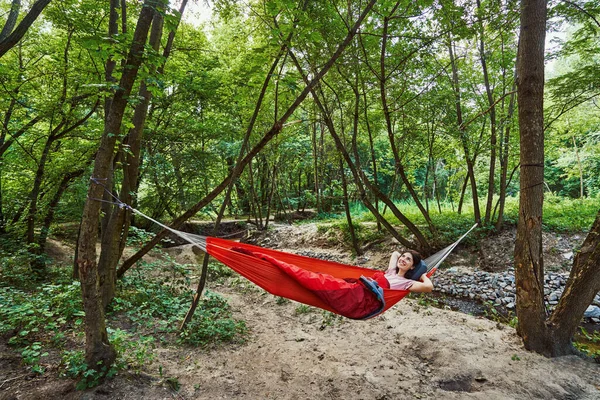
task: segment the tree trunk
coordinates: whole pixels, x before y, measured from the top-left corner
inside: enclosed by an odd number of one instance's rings
[[[542,220],[544,165],[544,135],[543,112],[544,68],[544,49],[547,6],[545,0],[523,0],[521,4],[521,20],[520,43],[517,68],[518,76],[518,111],[520,131],[520,154],[521,170],[519,216],[515,249],[515,269],[517,300],[518,332],[523,339],[526,348],[548,356],[552,355],[552,339],[546,323],[546,314],[544,304],[544,275],[542,245]]]
[[[501,175],[500,180],[499,208],[498,213],[498,218],[495,227],[499,231],[503,225],[504,211],[507,192],[508,180],[507,181],[508,169],[508,164],[510,136],[511,122],[514,111],[514,107],[516,96],[516,75],[512,90],[515,93],[511,94],[507,116],[507,125],[505,129],[504,136],[502,139],[502,152],[500,158]]]
[[[108,220],[105,233],[103,231],[101,251],[98,265],[100,288],[103,307],[107,307],[114,297],[116,289],[116,268],[125,246],[131,221],[131,211],[121,207],[112,207],[111,214],[104,218]],[[146,83],[142,80],[138,93],[138,98],[142,100],[136,105],[132,121],[133,125],[123,143],[128,147],[129,151],[121,153],[121,157],[125,158],[123,165],[123,179],[119,196],[120,200],[126,204],[132,204],[133,193],[136,189],[140,163],[142,134],[148,112],[151,94],[147,87]],[[149,44],[155,52],[158,52],[163,29],[163,21],[162,10],[154,14]],[[154,73],[155,69],[151,68],[149,73]]]
[[[380,73],[379,80],[381,100],[386,127],[391,148],[394,158],[397,170],[403,182],[428,225],[429,230],[435,234],[436,230],[427,210],[423,206],[406,173],[395,143],[395,138],[393,125],[387,99],[387,90],[386,83],[387,79],[385,62],[386,58],[386,48],[388,36],[388,28],[390,17],[386,16],[384,19],[383,33],[380,58]],[[400,3],[398,1],[390,14],[391,16]]]
[[[85,169],[81,169],[67,173],[64,175],[53,197],[49,203],[48,208],[37,242],[40,253],[41,254],[45,253],[45,248],[50,227],[54,219],[55,211],[62,196],[71,183],[74,179],[83,175]]]
[[[4,40],[13,30],[16,24],[18,17],[21,5],[21,0],[12,0],[11,7],[10,11],[4,26],[0,34],[0,42]]]
[[[103,198],[104,184],[108,180],[114,154],[114,147],[118,136],[121,130],[121,124],[129,96],[141,63],[149,28],[155,11],[156,1],[152,0],[146,0],[141,10],[132,43],[118,88],[115,93],[108,113],[100,147],[96,154],[94,169],[83,213],[81,225],[81,232],[78,244],[78,258],[76,262],[78,266],[80,276],[86,327],[86,362],[89,368],[101,371],[109,368],[116,358],[116,352],[109,342],[106,330],[104,310],[99,285],[98,270],[96,256],[96,245],[98,237],[98,229],[100,213],[100,203],[97,199]]]
[[[364,105],[365,123],[369,139],[369,146],[371,158],[371,162],[373,170],[373,177],[374,183],[378,185],[379,183],[377,165],[377,158],[375,152],[374,145],[373,136],[369,120],[366,89],[364,86],[364,80],[362,81],[363,87],[362,93],[363,97]],[[379,199],[375,198],[375,208],[379,211]],[[377,230],[381,232],[381,224],[379,220],[377,220]],[[388,196],[392,197],[392,190]]]
[[[340,170],[342,183],[343,193],[343,203],[347,222],[350,235],[351,243],[356,255],[362,255],[362,251],[360,248],[356,235],[353,224],[348,198],[347,181],[345,175],[343,161],[340,157]]]
[[[5,38],[0,41],[0,58],[13,47],[14,47],[25,34],[30,27],[35,21],[44,8],[49,4],[51,0],[38,0],[33,5],[30,10],[21,21],[14,31]]]
[[[311,137],[313,156],[313,173],[314,185],[315,197],[316,201],[315,204],[317,215],[321,212],[320,186],[318,162],[321,153],[318,146],[317,141],[317,123],[313,121],[312,126],[312,133]]]
[[[488,102],[490,106],[489,110],[490,120],[490,155],[487,197],[484,220],[484,225],[488,225],[490,223],[495,185],[496,148],[497,144],[496,121],[496,115],[495,102],[493,98],[493,91],[491,87],[490,82],[487,65],[487,61],[485,53],[484,36],[484,30],[483,21],[479,18],[479,34],[480,38],[479,42],[480,62],[481,62],[484,81]],[[478,10],[481,10],[481,4],[480,0],[477,0],[477,6]]]
[[[570,275],[560,300],[550,320],[549,326],[552,328],[554,341],[550,350],[552,356],[559,356],[573,353],[571,341],[581,321],[582,316],[589,305],[600,290],[600,210],[595,221],[574,260]]]
[[[452,70],[452,83],[455,96],[455,102],[457,117],[457,124],[467,164],[467,178],[471,184],[474,214],[475,222],[480,223],[481,219],[477,189],[474,171],[474,157],[471,159],[466,133],[466,128],[463,121],[461,100],[459,84],[458,69],[455,56],[454,55],[453,44],[450,40],[448,44],[449,53]],[[459,213],[461,212],[462,200],[463,196],[459,205]],[[466,181],[464,189],[466,189]]]
[[[576,139],[574,134],[572,138],[574,149],[576,156],[577,164],[579,172],[580,188],[580,198],[584,198],[584,179],[583,170],[578,149]]]

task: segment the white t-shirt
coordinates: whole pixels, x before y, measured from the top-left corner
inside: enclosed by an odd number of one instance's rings
[[[398,275],[396,272],[395,268],[389,268],[385,274],[385,278],[389,281],[390,289],[401,290],[408,290],[412,286],[415,281]]]

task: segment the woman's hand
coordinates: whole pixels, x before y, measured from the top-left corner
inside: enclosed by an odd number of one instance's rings
[[[433,285],[430,279],[425,275],[427,274],[423,274],[420,279],[420,282],[416,282],[412,284],[412,285],[408,290],[412,292],[432,292],[433,289]]]

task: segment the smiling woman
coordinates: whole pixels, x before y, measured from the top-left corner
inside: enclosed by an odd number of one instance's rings
[[[408,290],[412,292],[431,292],[433,289],[433,285],[430,279],[424,274],[426,267],[421,269],[422,259],[421,255],[417,251],[409,250],[403,253],[395,251],[391,255],[388,269],[384,275],[389,284],[390,289],[404,290]]]

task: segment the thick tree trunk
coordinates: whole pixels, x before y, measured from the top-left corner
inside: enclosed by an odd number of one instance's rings
[[[553,331],[554,340],[550,351],[552,356],[559,356],[572,353],[571,341],[581,321],[582,316],[586,309],[600,290],[600,210],[593,225],[580,250],[575,257],[568,281],[562,296],[550,320],[549,325]]]
[[[520,132],[520,157],[521,167],[519,216],[515,249],[515,267],[517,299],[518,332],[523,339],[526,348],[549,356],[551,355],[552,339],[546,323],[546,313],[544,305],[544,275],[542,245],[542,219],[544,168],[544,141],[543,106],[544,74],[544,48],[547,6],[545,0],[523,0],[521,4],[521,20],[520,43],[517,71],[518,75],[518,109]]]
[[[98,264],[100,287],[103,307],[107,307],[114,297],[116,289],[116,268],[125,246],[131,221],[131,211],[121,207],[112,207],[110,216],[105,217],[108,221],[105,232],[103,232],[100,258]],[[135,108],[132,121],[133,125],[124,141],[130,151],[120,154],[125,160],[123,167],[123,179],[119,196],[120,200],[126,204],[131,204],[133,197],[132,193],[136,190],[140,163],[142,134],[148,112],[151,94],[147,87],[146,83],[141,81],[138,93],[139,102]],[[162,9],[154,15],[149,43],[155,52],[158,52],[163,29]]]

